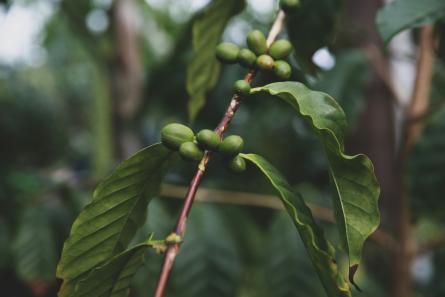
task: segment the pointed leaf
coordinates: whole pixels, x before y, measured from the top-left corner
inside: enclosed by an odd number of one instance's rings
[[[267,288],[268,296],[278,297],[299,296],[324,296],[323,289],[317,276],[315,268],[312,264],[305,251],[305,247],[301,240],[297,239],[295,227],[287,214],[280,212],[274,219],[270,229],[268,230],[267,239],[267,253],[265,258],[266,266]]]
[[[174,291],[178,296],[185,297],[205,296],[220,297],[229,297],[236,296],[241,274],[241,263],[235,240],[232,233],[230,233],[219,208],[211,205],[197,205],[193,210],[193,214],[188,221],[186,238],[175,264],[175,268],[172,275],[172,283],[174,286]]]
[[[343,243],[349,255],[350,273],[351,282],[361,258],[361,253],[364,242],[378,226],[380,220],[378,206],[378,199],[380,190],[371,161],[364,155],[347,156],[344,152],[344,135],[347,124],[345,114],[337,102],[327,94],[310,90],[301,83],[293,82],[280,82],[271,84],[253,90],[267,92],[283,100],[288,103],[309,122],[319,137],[324,147],[329,163],[329,170],[335,194],[333,201],[337,223]]]
[[[293,192],[290,186],[278,171],[269,162],[259,155],[251,154],[241,154],[242,157],[256,165],[271,183],[276,190],[283,203],[286,210],[291,217],[300,235],[312,262],[322,282],[328,296],[351,296],[348,284],[339,273],[335,259],[335,252],[333,247],[325,238],[323,232],[316,223],[309,208],[305,203],[301,196]]]
[[[73,224],[69,238],[65,242],[61,257],[57,269],[57,276],[64,280],[58,296],[71,296],[76,282],[87,275],[90,270],[103,263],[111,257],[125,249],[137,230],[145,222],[146,209],[149,202],[158,193],[162,179],[174,159],[176,154],[161,144],[155,144],[140,151],[119,165],[115,171],[97,187],[94,193],[92,202],[83,209]]]
[[[160,201],[163,199],[154,199],[150,204],[150,206],[147,211],[147,220],[143,226],[139,230],[135,237],[138,242],[142,241],[150,232],[155,231],[157,238],[166,238],[171,232],[173,218],[170,214],[166,206]],[[132,288],[135,296],[143,296],[147,295],[147,292],[154,292],[156,287],[158,277],[163,261],[163,255],[158,253],[155,249],[149,249],[145,254],[146,260],[147,258],[151,265],[146,265],[141,268],[135,276],[133,281]]]
[[[145,243],[139,244],[115,256],[103,265],[93,269],[87,278],[83,279],[77,283],[73,297],[124,297],[129,295],[129,288],[133,277],[137,271],[144,263],[144,252],[152,245],[149,240]]]
[[[398,33],[404,30],[421,26],[426,24],[430,24],[445,17],[445,1],[441,0],[397,0],[386,5],[378,12],[376,20],[378,30],[385,43],[387,43]]]
[[[230,18],[240,12],[244,7],[244,1],[238,0],[214,0],[207,8],[196,17],[193,24],[193,46],[194,52],[193,57],[187,69],[187,78],[186,87],[190,98],[188,105],[189,118],[193,121],[199,112],[205,104],[207,92],[214,87],[218,79],[220,71],[220,65],[215,56],[215,49]]]
[[[31,282],[41,280],[52,281],[54,278],[54,274],[56,266],[57,257],[55,249],[55,240],[52,233],[47,211],[41,207],[32,207],[25,209],[20,217],[19,226],[12,248],[14,255],[15,268],[18,276],[26,282]]]

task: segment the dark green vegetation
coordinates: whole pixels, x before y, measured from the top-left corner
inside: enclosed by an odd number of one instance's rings
[[[348,280],[348,268],[360,263],[355,280],[367,296],[416,297],[444,297],[445,256],[443,243],[445,169],[443,131],[445,123],[443,108],[445,77],[445,7],[442,0],[397,0],[385,7],[378,0],[275,0],[270,12],[255,6],[256,1],[212,0],[204,8],[192,11],[190,1],[60,1],[0,1],[2,14],[15,13],[18,5],[40,14],[31,20],[37,29],[40,16],[49,15],[32,50],[35,60],[10,63],[0,59],[0,236],[0,268],[2,296],[44,297],[67,296],[125,296],[129,286],[133,297],[151,297],[163,258],[155,250],[164,248],[162,240],[171,233],[187,187],[205,150],[213,151],[199,194],[206,202],[196,202],[187,223],[187,231],[168,286],[167,297],[254,297],[333,296],[359,295]],[[414,50],[424,45],[423,25],[434,25],[434,55],[427,115],[399,118],[408,109],[398,106],[388,87],[403,79],[384,72],[391,58],[417,66],[418,51],[398,56],[392,51],[402,43],[385,48],[379,39],[388,44],[396,33],[409,29],[407,41]],[[214,130],[235,91],[244,99],[222,141]],[[286,11],[285,30],[268,51],[264,41],[279,7]],[[405,123],[421,123],[423,128],[400,165],[400,151]],[[382,220],[376,235],[365,240],[378,224],[376,201],[378,188],[371,172],[375,172],[383,190],[379,202]],[[98,15],[107,18],[109,25],[102,31],[86,26]],[[331,55],[335,61],[332,65],[311,58],[314,53]],[[251,68],[259,73],[251,83],[239,82]],[[64,280],[61,290],[55,275]],[[256,61],[267,55],[260,68]],[[168,123],[182,123],[163,130]],[[132,10],[132,18],[121,17]],[[0,44],[13,43],[7,37]]]
[[[280,8],[286,12],[287,13],[292,13],[296,11],[300,3],[300,0],[280,0],[279,2]]]

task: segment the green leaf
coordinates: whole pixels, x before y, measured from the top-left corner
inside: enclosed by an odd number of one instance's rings
[[[330,94],[332,97],[336,98],[343,108],[349,121],[354,124],[358,119],[365,104],[364,96],[365,92],[365,87],[367,83],[369,75],[369,62],[366,53],[360,50],[348,50],[336,56],[336,62],[334,68],[321,74],[319,79],[313,86],[314,89]]]
[[[83,209],[73,224],[69,238],[65,242],[60,260],[57,269],[57,277],[62,278],[64,281],[58,296],[71,296],[76,282],[87,275],[89,271],[125,249],[137,230],[145,221],[147,205],[152,198],[159,193],[160,185],[166,171],[170,166],[177,155],[160,144],[155,144],[140,151],[119,165],[115,171],[97,187],[94,193],[92,202]]]
[[[342,6],[342,0],[300,0],[300,7],[293,13],[287,15],[286,27],[291,41],[295,50],[295,55],[300,67],[308,71],[313,71],[315,68],[312,61],[313,54],[320,48],[331,45],[335,39],[334,35],[338,26],[337,25]],[[317,32],[317,34],[312,33]]]
[[[220,71],[220,65],[215,56],[215,49],[230,18],[238,13],[243,9],[245,5],[244,1],[238,0],[213,0],[209,6],[195,18],[193,25],[192,33],[194,54],[187,70],[186,88],[189,96],[188,111],[189,117],[192,122],[205,104],[207,92],[211,90],[215,85],[218,79]]]
[[[25,209],[19,220],[19,226],[16,237],[14,239],[12,247],[14,258],[16,272],[19,277],[26,282],[30,282],[40,280],[53,281],[57,258],[55,248],[55,242],[46,210],[41,207],[31,207]]]
[[[398,0],[384,6],[378,13],[376,20],[378,30],[385,43],[387,43],[398,33],[404,30],[421,26],[427,24],[431,24],[445,16],[445,1],[441,0],[424,0],[420,1],[416,0]]]
[[[415,215],[431,218],[435,218],[441,221],[445,220],[445,213],[443,195],[445,188],[445,156],[444,152],[445,148],[445,140],[443,136],[445,129],[445,110],[444,108],[427,121],[422,134],[415,144],[409,157],[409,168],[410,192],[412,208],[416,210]]]
[[[163,199],[155,199],[150,203],[150,207],[147,211],[147,220],[143,226],[139,230],[135,237],[139,243],[145,239],[147,234],[155,231],[156,238],[166,238],[171,233],[172,223],[174,219],[169,213],[167,207],[162,203]],[[134,279],[132,289],[134,290],[135,296],[145,296],[149,292],[154,292],[156,287],[158,277],[163,261],[164,255],[160,254],[154,249],[149,249],[145,254],[146,260],[147,258],[151,265],[146,265],[141,268],[135,276]]]
[[[190,218],[187,224],[187,233],[180,253],[177,258],[172,276],[172,283],[174,291],[174,296],[189,297],[203,296],[222,297],[228,297],[237,296],[237,290],[239,285],[241,274],[241,262],[235,241],[232,233],[230,233],[219,208],[211,205],[196,205]]]
[[[152,242],[149,240],[145,243],[139,244],[113,257],[109,261],[102,265],[93,269],[88,276],[77,283],[73,297],[124,297],[129,295],[129,288],[133,277],[137,271],[144,263],[144,253],[148,247],[152,246]]]
[[[270,229],[268,230],[267,245],[267,252],[265,262],[266,262],[267,296],[279,297],[298,296],[324,296],[323,289],[320,285],[315,269],[305,252],[304,244],[297,238],[295,228],[289,216],[281,211],[274,219]]]
[[[328,296],[351,296],[349,286],[339,273],[336,263],[334,247],[325,239],[322,229],[316,223],[310,210],[300,195],[294,193],[291,187],[278,171],[269,162],[259,155],[251,154],[241,154],[242,157],[256,165],[271,183],[279,195],[283,203],[286,210],[291,217],[300,235],[312,262],[323,285]]]
[[[369,236],[378,227],[380,219],[378,207],[378,199],[380,190],[371,161],[364,155],[347,156],[344,152],[344,136],[347,125],[345,114],[337,102],[327,94],[310,90],[301,83],[293,82],[281,82],[269,84],[263,87],[254,89],[254,92],[263,91],[282,99],[293,107],[310,124],[318,135],[322,143],[329,162],[329,170],[335,194],[333,201],[337,223],[343,244],[349,255],[350,273],[350,280],[353,281],[353,276],[360,262],[362,248],[365,241]]]

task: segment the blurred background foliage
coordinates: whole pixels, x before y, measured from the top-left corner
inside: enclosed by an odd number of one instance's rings
[[[193,18],[210,2],[206,0],[76,0],[0,1],[0,98],[0,282],[3,296],[55,296],[59,285],[54,275],[63,242],[75,217],[89,199],[97,181],[106,176],[117,163],[142,147],[158,141],[160,127],[171,121],[188,122],[186,81],[187,65],[193,56],[191,32]],[[369,43],[383,52],[388,51],[376,37],[373,19],[381,1],[302,0],[302,7],[288,22],[288,34],[296,49],[292,62],[294,69],[293,79],[303,81],[311,87],[331,94],[343,106],[350,123],[347,150],[352,153],[367,152],[373,160],[382,186],[382,226],[391,232],[397,202],[387,173],[394,169],[385,162],[385,156],[393,155],[396,135],[392,126],[391,96],[376,76],[374,56],[369,54]],[[193,208],[185,242],[176,264],[168,296],[256,297],[325,296],[291,220],[280,211],[258,206],[241,206],[211,203],[198,203]],[[245,102],[235,117],[229,133],[243,135],[247,151],[265,155],[311,203],[329,208],[329,179],[320,145],[306,124],[283,104],[255,95]],[[403,178],[408,180],[416,234],[420,242],[440,238],[445,220],[444,202],[445,186],[445,112],[441,111],[445,88],[445,39],[441,38],[431,91],[431,104],[437,112],[425,120],[425,131],[413,149]],[[391,283],[395,280],[390,255],[372,240],[365,248],[365,261],[356,279],[368,296],[391,296]],[[249,0],[245,9],[238,15],[230,19],[221,39],[243,45],[246,33],[254,27],[267,31],[278,7],[276,1]],[[222,67],[220,76],[193,124],[195,130],[214,127],[222,116],[231,95],[232,83],[246,73],[240,66]],[[444,251],[437,248],[415,258],[412,272],[415,296],[443,296],[445,289],[443,281],[445,262]],[[252,170],[241,176],[230,175],[219,160],[214,160],[202,187],[246,192],[271,193],[270,189],[262,178]],[[160,197],[149,206],[147,222],[138,235],[142,239],[153,230],[158,238],[168,234],[181,203],[179,199]],[[135,278],[131,296],[151,296],[163,256],[150,252],[146,258],[146,265]],[[191,164],[182,164],[169,173],[167,183],[186,186],[194,169]],[[23,47],[7,48],[8,40],[13,34],[24,34],[29,26],[33,28],[31,42]],[[414,49],[418,41],[416,29],[406,36]],[[415,57],[408,52],[401,59],[415,66]],[[412,88],[408,78],[400,77],[400,88]],[[256,78],[255,85],[267,83],[271,78],[264,76]],[[329,237],[335,237],[327,222],[321,220]],[[438,34],[445,35],[444,24],[437,24]]]

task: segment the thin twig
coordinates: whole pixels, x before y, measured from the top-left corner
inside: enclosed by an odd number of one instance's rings
[[[433,115],[441,110],[445,105],[445,98],[435,103],[432,103],[430,107],[424,112],[415,116],[410,116],[412,117],[407,118],[407,124],[413,124],[420,121],[422,122]]]
[[[398,208],[398,219],[396,223],[397,240],[399,244],[399,250],[393,254],[394,258],[394,273],[395,277],[393,289],[393,297],[404,297],[410,295],[411,291],[412,283],[411,269],[418,249],[413,230],[411,210],[409,204],[409,200],[406,182],[403,175],[406,169],[408,157],[412,147],[422,130],[423,126],[423,122],[419,121],[413,123],[408,120],[421,114],[425,113],[428,107],[434,61],[434,44],[433,27],[430,25],[422,27],[420,34],[420,45],[415,84],[410,104],[405,111],[403,126],[403,136],[397,161],[397,175],[400,198]]]
[[[271,28],[267,38],[267,47],[270,47],[277,37],[282,30],[284,25],[285,15],[284,11],[280,10],[277,15],[275,20]]]
[[[428,109],[429,100],[434,62],[435,59],[434,46],[435,41],[434,36],[434,27],[430,25],[422,27],[420,35],[420,54],[418,62],[416,79],[412,98],[410,106],[406,116],[407,120],[406,135],[406,140],[405,147],[409,150],[421,132],[424,123],[421,121],[410,122],[409,119],[418,117],[426,113]]]
[[[191,182],[185,198],[185,200],[173,232],[181,238],[184,237],[187,219],[195,198],[196,193],[209,161],[211,157],[211,152],[206,151]],[[165,289],[176,257],[180,248],[180,243],[170,244],[167,249],[164,261],[155,291],[155,297],[160,297],[164,296]],[[216,133],[222,138],[225,131],[228,127],[243,98],[237,95],[234,95],[222,119],[215,130]],[[270,45],[282,29],[285,17],[284,13],[281,10],[278,14],[267,39],[267,44]],[[244,80],[250,83],[255,76],[256,71],[251,69],[244,79]]]
[[[229,204],[260,207],[278,210],[284,210],[283,205],[277,196],[264,194],[248,193],[244,192],[220,190],[205,188],[200,188],[196,195],[195,201],[204,202]],[[394,238],[387,232],[381,229],[377,229],[370,237],[370,239],[381,247],[387,250],[394,251],[398,250],[398,244]],[[332,210],[331,209],[308,203],[308,205],[313,215],[317,219],[330,223],[335,223],[335,218]],[[164,197],[183,199],[184,195],[187,191],[186,187],[179,186],[168,184],[163,184],[161,194]]]

